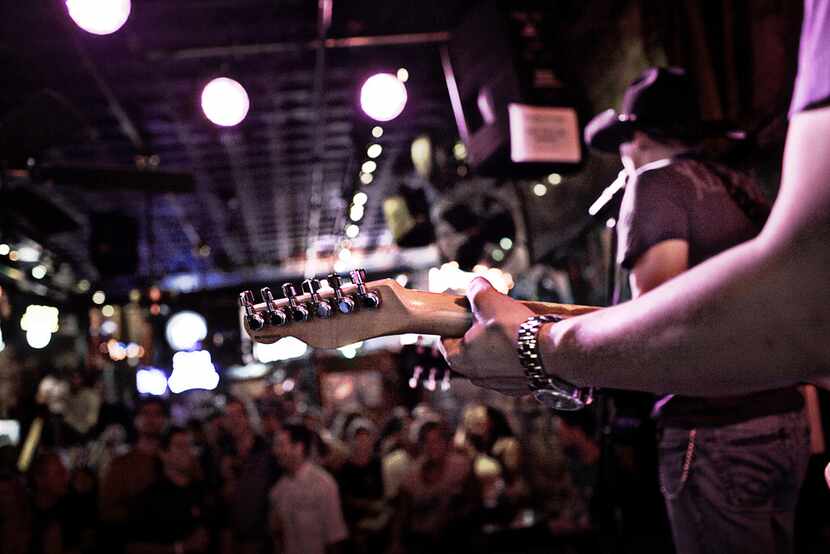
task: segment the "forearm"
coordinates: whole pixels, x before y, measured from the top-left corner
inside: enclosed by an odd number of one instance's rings
[[[577,384],[699,395],[725,395],[785,385],[808,379],[830,368],[830,316],[826,313],[830,298],[827,286],[830,269],[830,109],[798,115],[792,122],[788,138],[781,192],[770,219],[762,234],[756,239],[725,252],[657,288],[634,301],[548,327],[543,338],[544,363],[549,370]]]

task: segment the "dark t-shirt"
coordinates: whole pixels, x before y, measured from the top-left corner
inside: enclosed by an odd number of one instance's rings
[[[184,487],[178,486],[165,477],[161,477],[157,482],[152,485],[137,498],[130,511],[129,541],[137,543],[170,544],[185,540],[200,527],[208,529],[215,518],[215,507],[200,482],[196,482]]]
[[[753,238],[760,229],[760,223],[752,222],[728,193],[727,186],[739,188],[750,198],[763,202],[763,197],[756,185],[747,177],[711,163],[691,158],[678,158],[668,165],[645,171],[627,185],[621,205],[618,227],[618,262],[624,269],[631,270],[642,255],[651,247],[665,240],[676,239],[687,241],[689,249],[689,267],[695,266],[722,251]],[[707,399],[676,396],[661,404],[659,413],[662,423],[667,426],[690,427],[727,424],[767,415],[800,409],[804,401],[795,388],[786,388],[740,396]]]
[[[830,0],[804,0],[804,16],[801,35],[799,53],[799,68],[790,109],[791,116],[798,112],[808,109],[820,107],[830,103]]]
[[[337,474],[337,479],[345,518],[349,525],[353,526],[362,519],[377,517],[384,495],[382,472],[380,459],[376,456],[365,466],[358,466],[350,461],[345,463]]]

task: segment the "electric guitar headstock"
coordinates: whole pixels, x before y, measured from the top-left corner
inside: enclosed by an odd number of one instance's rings
[[[240,294],[239,300],[243,313],[244,327],[252,340],[262,343],[272,343],[286,336],[292,336],[316,348],[336,348],[375,337],[407,333],[427,334],[454,337],[462,337],[473,321],[466,298],[458,295],[433,293],[405,288],[391,278],[367,282],[365,269],[357,269],[350,272],[350,283],[343,283],[343,277],[335,273],[328,275],[326,288],[316,277],[301,282],[300,290],[292,283],[282,284],[283,298],[275,298],[270,288],[261,288],[261,301],[257,303],[252,291],[246,290]],[[594,311],[592,307],[536,302],[523,302],[538,314],[553,313],[566,317]]]

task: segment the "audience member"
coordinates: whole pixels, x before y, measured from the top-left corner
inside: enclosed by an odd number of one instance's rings
[[[341,509],[340,499],[336,483],[330,474],[309,459],[313,436],[312,432],[301,424],[287,424],[278,432],[275,442],[275,453],[285,473],[271,490],[271,529],[279,552],[286,554],[331,554],[340,550],[341,543],[347,538],[348,533]]]
[[[137,437],[133,446],[127,453],[114,458],[102,480],[99,499],[100,517],[105,529],[104,541],[108,548],[119,549],[123,546],[124,528],[127,522],[131,503],[159,477],[159,461],[157,456],[161,436],[168,424],[168,409],[166,403],[158,398],[150,397],[139,401],[134,421]]]
[[[245,404],[240,399],[232,399],[225,405],[224,429],[229,439],[228,449],[221,462],[221,468],[223,483],[222,492],[227,513],[226,532],[222,548],[225,553],[244,554],[262,554],[270,552],[271,546],[267,528],[268,492],[276,481],[278,474],[278,468],[266,441],[254,431]]]
[[[200,473],[190,432],[183,427],[171,427],[163,437],[159,454],[162,464],[162,473],[158,480],[140,495],[132,505],[129,520],[127,554],[200,554],[208,552],[211,544],[209,531],[215,521],[216,508],[215,503],[206,490],[203,483],[196,478]]]

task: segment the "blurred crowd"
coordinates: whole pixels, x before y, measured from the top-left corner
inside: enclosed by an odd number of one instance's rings
[[[131,424],[101,424],[71,446],[43,440],[24,468],[20,463],[25,445],[0,444],[0,553],[18,554],[107,553],[146,554],[308,554],[336,552],[351,553],[531,552],[535,551],[594,552],[592,528],[595,524],[592,504],[600,454],[592,411],[556,415],[536,409],[517,415],[480,403],[469,403],[453,418],[425,404],[379,412],[363,409],[321,410],[287,401],[264,403],[248,398],[229,397],[202,418],[171,418],[169,407],[162,398],[142,398],[131,413]]]

